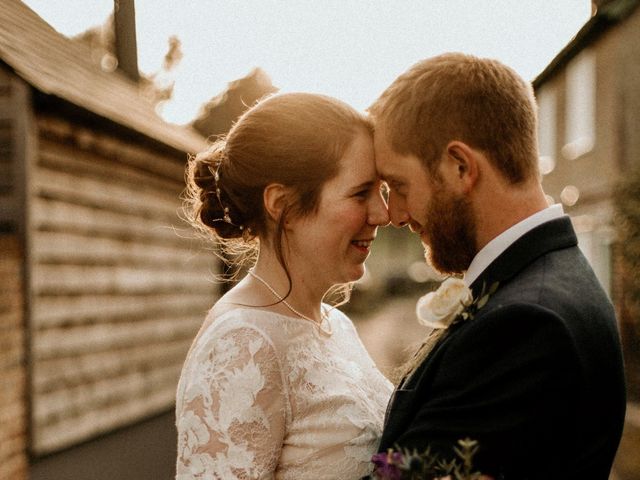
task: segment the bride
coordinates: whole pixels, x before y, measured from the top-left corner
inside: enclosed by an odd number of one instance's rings
[[[351,321],[341,312],[322,301],[329,289],[358,280],[365,273],[364,263],[379,226],[388,224],[388,215],[374,165],[371,128],[365,117],[340,101],[320,95],[297,93],[272,96],[250,109],[237,122],[227,136],[189,162],[187,176],[188,213],[195,226],[208,233],[228,251],[255,251],[257,257],[245,278],[218,300],[207,316],[188,353],[178,386],[176,411],[178,435],[177,479],[356,479],[371,473],[371,456],[377,450],[385,408],[393,387],[377,369],[360,341]]]

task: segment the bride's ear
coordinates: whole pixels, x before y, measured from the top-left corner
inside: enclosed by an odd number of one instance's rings
[[[479,160],[478,156],[480,152],[461,141],[452,141],[447,146],[445,152],[445,161],[442,166],[444,175],[452,187],[458,192],[466,194],[472,190],[478,180],[480,172]]]
[[[263,192],[263,201],[266,213],[272,221],[277,222],[287,206],[287,200],[289,196],[288,190],[284,185],[274,183],[266,186]]]

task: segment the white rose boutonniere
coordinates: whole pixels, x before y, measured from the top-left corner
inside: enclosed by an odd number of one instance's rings
[[[461,279],[453,278],[447,278],[436,291],[427,294],[419,299],[416,308],[417,319],[422,325],[436,329],[445,329],[459,320],[465,321],[474,318],[475,313],[484,306],[499,286],[498,282],[493,283],[488,290],[484,282],[479,296],[474,299],[471,291]]]
[[[436,291],[428,293],[418,300],[416,308],[416,313],[419,321],[422,325],[436,329],[443,329],[448,327],[458,315],[462,313],[465,308],[471,305],[473,299],[471,290],[467,287],[463,280],[455,278],[447,278]]]

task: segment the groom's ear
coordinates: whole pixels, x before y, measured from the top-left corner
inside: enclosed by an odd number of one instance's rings
[[[449,184],[458,192],[464,194],[468,194],[476,184],[479,176],[479,160],[478,156],[480,152],[461,141],[451,141],[446,148],[442,166],[443,172]]]

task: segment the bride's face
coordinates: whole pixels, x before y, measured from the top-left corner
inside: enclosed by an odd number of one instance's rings
[[[306,280],[316,282],[324,288],[340,283],[355,281],[364,275],[364,263],[370,252],[371,244],[376,236],[378,226],[389,224],[389,218],[385,202],[381,192],[381,182],[376,173],[371,136],[363,131],[357,135],[341,160],[339,174],[324,185],[320,197],[317,211],[305,217],[293,220],[289,224],[288,236],[291,257],[292,271],[304,271]]]

